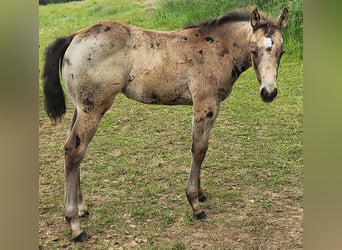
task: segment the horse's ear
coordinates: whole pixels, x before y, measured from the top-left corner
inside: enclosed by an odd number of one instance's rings
[[[257,9],[254,9],[251,14],[251,20],[250,18],[251,26],[254,28],[252,29],[256,29],[257,26],[260,22],[260,15]]]
[[[286,8],[285,7],[281,15],[278,16],[276,20],[277,26],[281,29],[283,29],[286,25],[288,21],[288,9]]]

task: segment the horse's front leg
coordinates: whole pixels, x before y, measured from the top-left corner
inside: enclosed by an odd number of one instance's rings
[[[192,208],[193,215],[198,219],[204,219],[207,215],[200,209],[200,202],[205,201],[206,198],[201,187],[200,178],[201,166],[206,154],[208,148],[208,144],[210,132],[216,118],[218,114],[219,108],[219,104],[211,100],[207,100],[200,103],[194,103],[193,131],[192,146],[191,150],[192,154],[192,161],[186,190],[186,194],[189,202]]]

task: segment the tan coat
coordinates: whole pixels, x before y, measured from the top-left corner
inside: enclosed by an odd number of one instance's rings
[[[269,20],[261,16],[258,11],[229,12],[217,18],[189,28],[167,32],[152,31],[116,22],[104,21],[66,37],[58,39],[47,48],[43,75],[45,100],[47,114],[54,120],[58,120],[65,112],[65,100],[59,77],[60,62],[62,76],[68,93],[75,107],[74,117],[65,144],[65,216],[72,230],[72,238],[76,241],[86,240],[86,235],[80,226],[79,217],[87,213],[87,209],[83,203],[79,177],[79,166],[85,155],[87,147],[95,133],[102,116],[112,105],[117,94],[121,92],[130,98],[146,104],[193,105],[193,122],[192,161],[186,192],[194,216],[202,220],[205,216],[198,202],[206,200],[200,182],[200,169],[208,147],[209,133],[218,114],[221,101],[228,97],[232,90],[232,86],[242,72],[253,65],[260,87],[260,93],[264,102],[271,102],[277,95],[276,79],[281,56],[284,50],[281,32],[287,22],[289,12],[285,8],[283,12],[276,20]]]

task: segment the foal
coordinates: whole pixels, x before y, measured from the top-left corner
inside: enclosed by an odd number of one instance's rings
[[[215,19],[188,28],[167,32],[161,32],[142,29],[134,26],[116,22],[104,21],[65,37],[58,39],[47,48],[43,75],[46,112],[49,117],[57,122],[65,112],[64,94],[60,82],[60,70],[68,93],[75,107],[74,114],[65,144],[65,206],[64,215],[71,228],[73,241],[84,241],[87,237],[80,225],[79,217],[89,213],[82,200],[79,167],[88,146],[96,131],[102,117],[111,106],[117,94],[121,92],[129,98],[148,104],[181,105],[193,105],[192,160],[186,192],[194,216],[199,219],[207,217],[199,203],[206,199],[200,183],[200,171],[208,146],[209,133],[219,112],[220,104],[231,92],[233,84],[241,73],[253,65],[256,76],[260,84],[260,94],[263,101],[270,102],[277,96],[276,78],[281,57],[284,52],[283,40],[281,32],[288,20],[288,11],[285,7],[280,16],[273,20],[262,17],[256,9],[252,12],[244,11],[231,11]]]

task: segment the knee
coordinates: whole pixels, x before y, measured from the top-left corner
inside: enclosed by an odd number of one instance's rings
[[[206,154],[208,147],[208,145],[206,144],[201,144],[193,142],[192,144],[191,151],[193,153],[202,154]]]
[[[197,143],[193,142],[192,145],[191,150],[192,154],[196,159],[200,160],[204,158],[208,149],[208,144]]]

